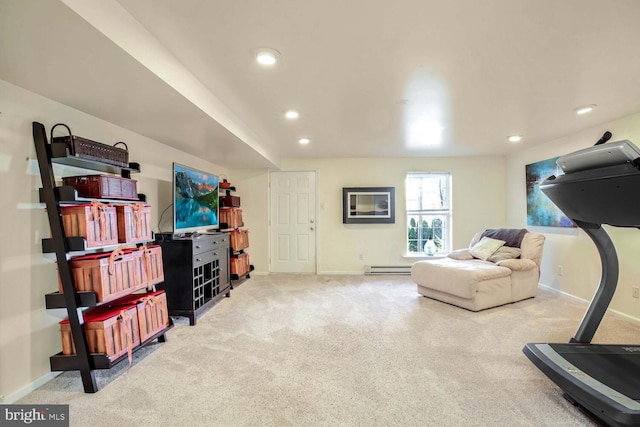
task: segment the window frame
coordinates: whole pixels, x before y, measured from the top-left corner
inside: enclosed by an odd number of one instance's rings
[[[433,172],[412,171],[405,174],[405,203],[406,217],[405,240],[405,247],[406,255],[412,257],[421,256],[444,255],[452,250],[453,209],[452,198],[452,173],[443,171]],[[417,176],[424,178],[434,178],[439,175],[445,177],[447,186],[446,190],[445,199],[447,202],[445,207],[436,208],[410,209],[409,202],[409,181]],[[431,218],[426,225],[433,224],[434,219],[440,219],[444,225],[441,231],[442,239],[442,244],[441,248],[435,248],[434,254],[427,254],[424,249],[424,244],[429,239],[423,234],[425,230],[422,225],[425,218]],[[411,235],[412,228],[417,228],[417,234],[414,239]],[[417,219],[417,223],[415,227],[411,227],[411,218]],[[411,245],[415,241],[417,251],[411,251]]]

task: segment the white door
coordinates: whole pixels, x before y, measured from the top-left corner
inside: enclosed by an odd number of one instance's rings
[[[316,226],[315,215],[316,187],[314,171],[304,171],[300,172],[270,172],[270,204],[271,208],[270,233],[270,272],[299,273],[316,273]]]

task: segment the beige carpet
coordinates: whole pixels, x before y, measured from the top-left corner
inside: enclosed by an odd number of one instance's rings
[[[97,374],[101,390],[95,394],[84,394],[77,372],[66,372],[16,403],[70,404],[71,426],[414,426],[585,426],[596,425],[562,398],[562,392],[533,365],[521,351],[526,342],[565,342],[574,333],[586,306],[543,290],[535,299],[475,313],[419,296],[409,276],[324,276],[276,275],[252,277],[200,318],[196,327],[181,321],[168,333],[168,343],[151,345],[136,354],[133,366],[127,373],[125,364]],[[608,315],[593,342],[638,343],[637,325]]]

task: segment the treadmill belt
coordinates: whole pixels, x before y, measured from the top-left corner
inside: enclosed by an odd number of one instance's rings
[[[587,345],[575,344],[549,344],[555,351],[574,366],[598,381],[634,400],[640,401],[640,346],[634,345]]]

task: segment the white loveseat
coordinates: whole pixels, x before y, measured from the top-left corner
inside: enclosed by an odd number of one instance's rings
[[[476,234],[470,244],[469,248],[455,251],[444,258],[420,261],[413,264],[411,272],[412,279],[417,283],[417,290],[421,295],[473,311],[477,311],[534,297],[537,293],[541,259],[545,237],[541,234],[529,232],[524,229],[490,229]]]

